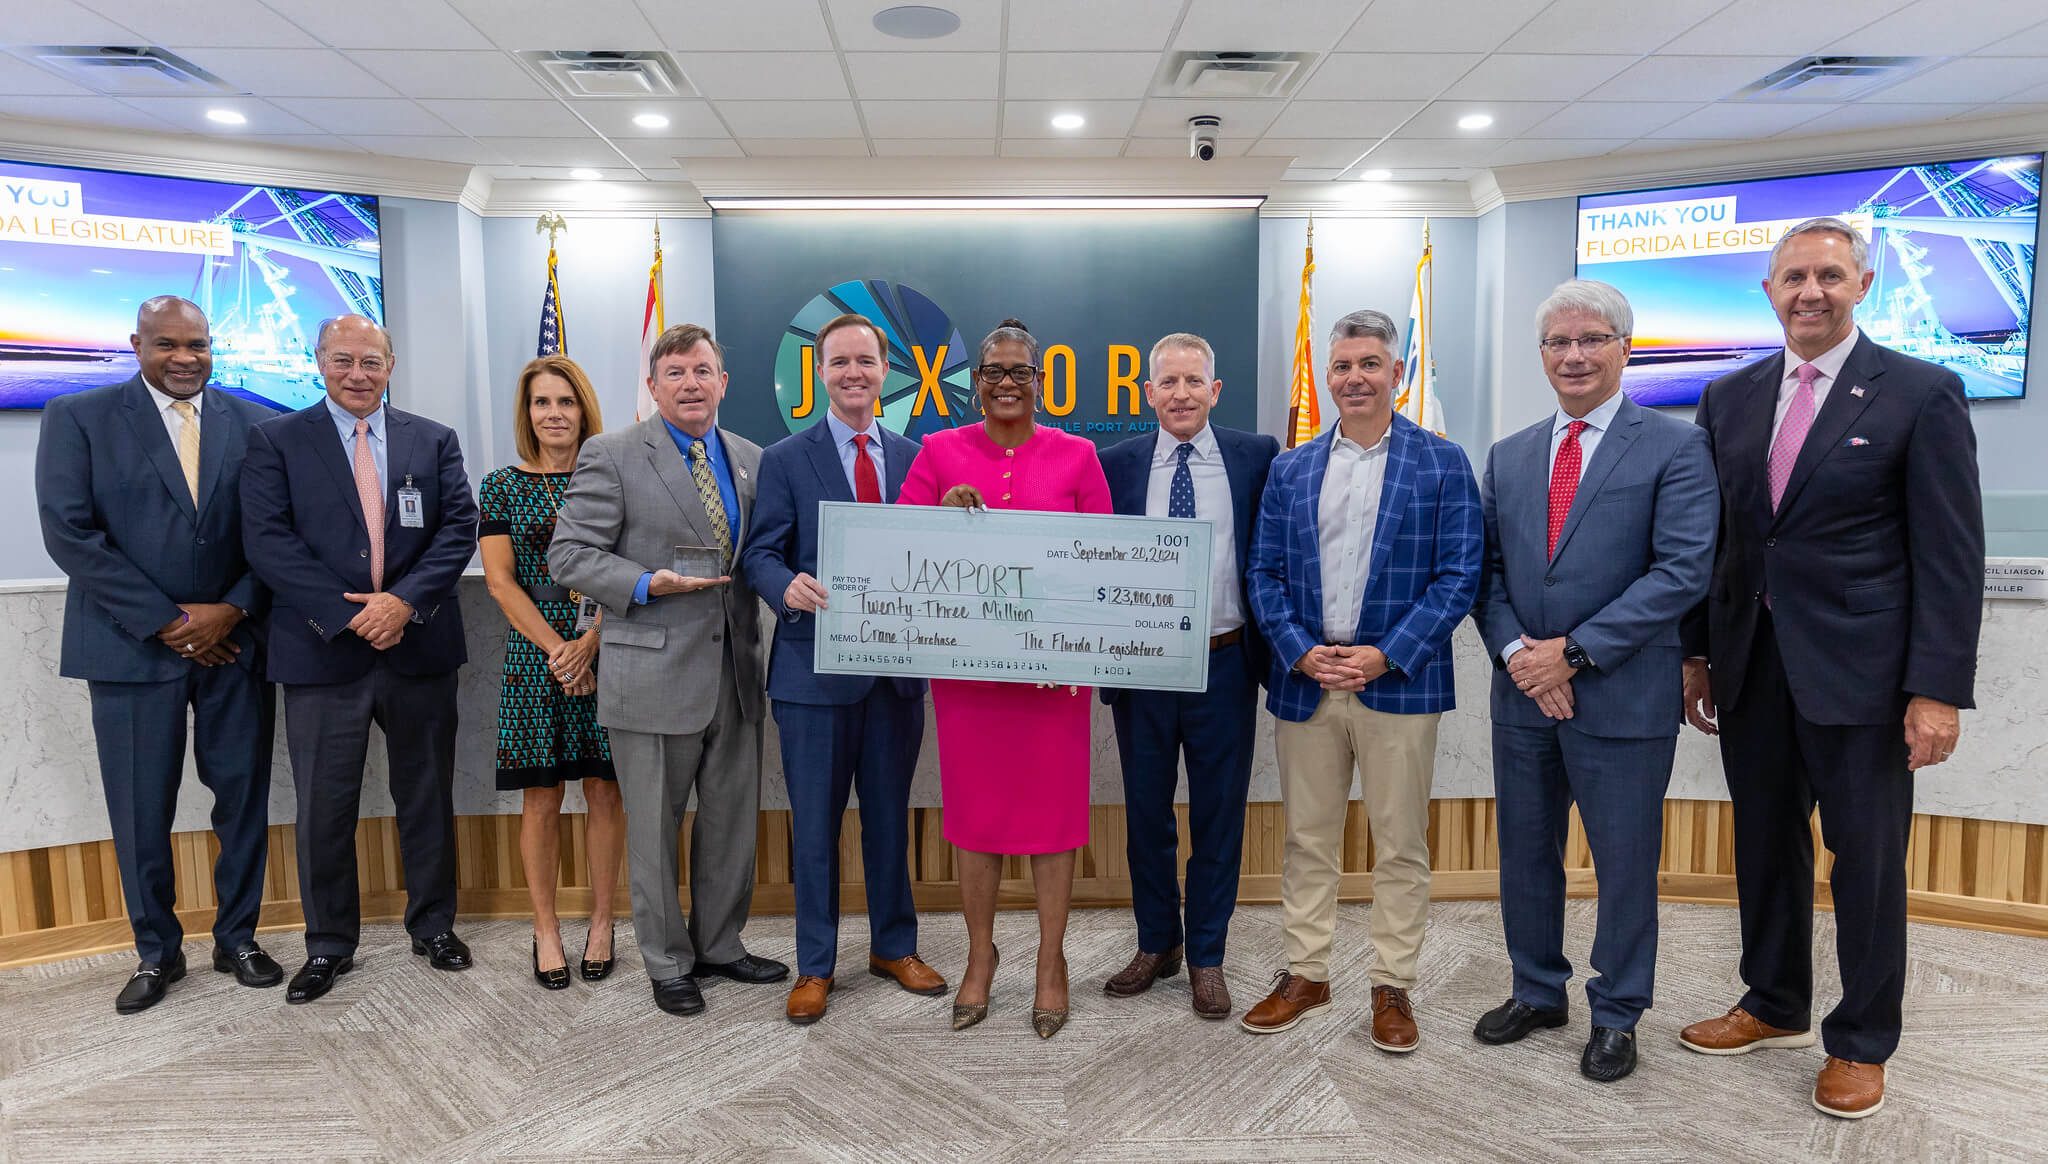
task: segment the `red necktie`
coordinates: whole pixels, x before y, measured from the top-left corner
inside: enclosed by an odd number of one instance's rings
[[[1549,494],[1547,556],[1553,558],[1564,526],[1574,500],[1579,480],[1583,452],[1578,436],[1589,426],[1587,422],[1575,420],[1568,424],[1566,435],[1557,452],[1552,473]]]
[[[853,435],[856,451],[854,478],[856,501],[863,503],[880,503],[882,498],[878,477],[873,461],[867,454],[868,435],[863,433]]]

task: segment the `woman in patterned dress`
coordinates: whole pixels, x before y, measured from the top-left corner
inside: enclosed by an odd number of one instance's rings
[[[479,538],[488,590],[510,621],[500,703],[496,782],[499,790],[523,790],[520,851],[534,910],[533,970],[537,980],[551,991],[568,987],[570,980],[555,910],[564,782],[581,779],[588,811],[587,836],[593,904],[580,974],[592,982],[606,977],[613,965],[612,918],[622,854],[624,815],[606,735],[595,719],[596,625],[579,627],[576,602],[548,573],[546,558],[562,499],[584,438],[602,430],[599,407],[587,374],[565,355],[532,360],[520,374],[514,430],[522,464],[493,471],[481,482]]]

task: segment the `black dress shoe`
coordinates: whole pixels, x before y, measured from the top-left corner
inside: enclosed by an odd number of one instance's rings
[[[684,975],[679,977],[652,981],[652,991],[657,1007],[667,1013],[679,1015],[694,1014],[705,1010],[705,1003],[698,985],[692,976]]]
[[[607,977],[614,967],[616,958],[615,925],[607,929],[611,936],[608,942],[612,950],[612,955],[602,960],[594,960],[589,957],[589,942],[587,937],[583,956],[580,961],[579,974],[586,981],[600,981]]]
[[[1587,1078],[1601,1082],[1613,1082],[1630,1074],[1636,1066],[1637,1054],[1633,1032],[1595,1026],[1581,1059],[1580,1070]]]
[[[427,955],[433,969],[448,971],[461,971],[471,967],[473,962],[469,948],[450,930],[423,940],[414,937],[411,943],[412,952],[417,955]]]
[[[563,990],[570,986],[570,977],[567,965],[543,971],[538,965],[537,937],[533,944],[533,970],[535,978],[547,990]]]
[[[178,951],[169,960],[160,962],[143,961],[116,997],[116,1013],[130,1014],[145,1010],[163,999],[170,983],[177,981],[185,975],[187,966],[182,951]]]
[[[699,961],[692,970],[694,976],[713,975],[744,983],[755,984],[771,983],[785,979],[789,973],[788,966],[780,962],[748,954],[735,961],[726,963],[710,963]]]
[[[309,957],[303,966],[293,976],[287,988],[286,1000],[288,1004],[306,1003],[320,998],[330,990],[338,976],[352,969],[352,956],[317,955]]]
[[[231,953],[227,948],[216,945],[213,952],[213,967],[217,972],[232,973],[240,984],[251,987],[269,987],[283,980],[283,972],[280,966],[253,941],[238,943]]]
[[[1474,1028],[1475,1037],[1484,1043],[1495,1045],[1516,1042],[1538,1029],[1563,1027],[1568,1022],[1569,1006],[1546,1009],[1534,1008],[1517,999],[1511,999],[1483,1015]]]

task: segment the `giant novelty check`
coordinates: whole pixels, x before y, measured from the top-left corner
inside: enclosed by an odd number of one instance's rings
[[[1201,691],[1207,686],[1211,526],[1200,520],[822,502],[818,547],[818,578],[829,593],[828,608],[817,615],[814,667],[821,672]]]

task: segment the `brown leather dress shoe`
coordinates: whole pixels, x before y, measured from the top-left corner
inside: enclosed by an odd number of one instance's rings
[[[1331,1004],[1328,982],[1315,982],[1283,970],[1275,973],[1272,992],[1248,1012],[1241,1021],[1242,1028],[1254,1034],[1278,1033],[1292,1028],[1305,1017],[1328,1010]]]
[[[948,988],[945,979],[914,952],[901,958],[890,960],[879,959],[870,954],[869,973],[874,977],[894,979],[903,990],[919,995],[932,996],[943,994]]]
[[[826,1012],[829,994],[833,987],[834,979],[800,974],[788,998],[786,1013],[789,1021],[798,1025],[808,1025],[819,1020]]]
[[[1195,1014],[1202,1019],[1218,1020],[1227,1018],[1234,1006],[1220,966],[1206,967],[1189,965],[1188,970],[1192,992],[1192,1007]]]
[[[1419,1042],[1419,1034],[1406,991],[1393,986],[1379,985],[1372,989],[1372,1018],[1370,1038],[1373,1044],[1381,1050],[1394,1053],[1407,1053],[1415,1050]]]
[[[1830,1056],[1818,1075],[1812,1098],[1813,1105],[1824,1113],[1846,1119],[1860,1119],[1876,1113],[1884,1104],[1884,1065],[1857,1063]]]
[[[1106,993],[1117,997],[1130,997],[1148,991],[1155,981],[1173,976],[1180,970],[1183,960],[1183,947],[1177,945],[1162,953],[1137,952],[1125,968],[1106,981],[1104,987]]]
[[[1723,1016],[1688,1025],[1679,1035],[1679,1042],[1689,1050],[1709,1055],[1736,1055],[1767,1048],[1802,1048],[1812,1046],[1817,1040],[1812,1030],[1797,1031],[1773,1027],[1761,1022],[1738,1005],[1732,1008]]]

